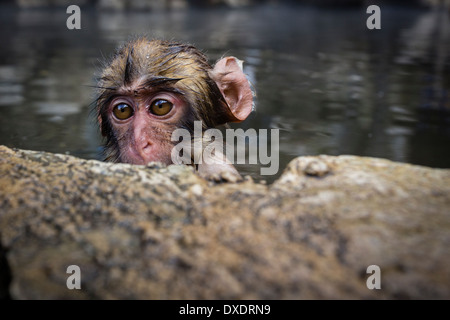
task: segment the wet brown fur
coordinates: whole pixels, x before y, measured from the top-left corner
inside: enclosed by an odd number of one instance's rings
[[[118,49],[112,59],[105,68],[98,83],[98,97],[96,105],[96,111],[101,127],[102,134],[106,139],[105,148],[106,160],[113,161],[120,161],[120,156],[117,146],[117,138],[113,131],[107,115],[107,110],[109,103],[115,96],[125,94],[136,94],[140,91],[150,87],[181,94],[190,106],[190,114],[180,126],[193,132],[193,121],[201,119],[205,130],[228,122],[226,103],[218,87],[209,74],[212,68],[204,54],[191,45],[160,40],[150,40],[143,37],[128,42]]]

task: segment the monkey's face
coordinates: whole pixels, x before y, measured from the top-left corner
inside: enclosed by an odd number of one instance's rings
[[[212,68],[205,55],[191,45],[139,38],[126,44],[117,51],[111,62],[106,65],[98,82],[99,95],[96,104],[97,117],[102,134],[106,138],[105,149],[106,160],[136,164],[145,164],[151,161],[156,161],[171,164],[171,155],[174,144],[171,139],[173,131],[178,128],[185,129],[192,133],[194,129],[194,121],[201,121],[204,130],[231,121],[243,121],[252,110],[252,93],[247,79],[235,57],[224,57]]]
[[[126,94],[115,97],[111,102],[107,110],[108,119],[116,136],[119,156],[119,161],[134,164],[146,164],[152,161],[157,161],[168,164],[172,163],[171,158],[171,152],[174,144],[170,141],[173,130],[180,126],[180,122],[186,117],[188,105],[180,95],[172,92],[156,91],[152,91],[146,90],[145,92],[131,95]]]

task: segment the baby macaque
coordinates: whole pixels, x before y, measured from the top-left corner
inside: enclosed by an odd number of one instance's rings
[[[253,109],[253,94],[248,80],[242,70],[242,63],[234,57],[223,57],[213,67],[209,64],[206,56],[196,48],[188,44],[142,38],[138,38],[127,43],[118,49],[112,59],[105,67],[98,83],[98,97],[96,103],[97,116],[102,135],[105,137],[105,152],[107,161],[137,164],[146,164],[150,162],[161,162],[165,164],[172,164],[171,152],[177,142],[171,141],[172,132],[179,127],[194,132],[194,121],[201,121],[203,131],[231,122],[239,122],[245,120]],[[207,178],[221,178],[229,176],[241,177],[233,165],[227,161],[219,160],[210,165],[203,161],[195,166],[199,174]]]
[[[253,109],[253,93],[249,83],[242,69],[242,62],[234,57],[223,57],[213,67],[209,64],[206,56],[196,48],[188,44],[142,38],[128,42],[117,50],[111,61],[105,67],[98,83],[98,97],[96,103],[97,116],[102,135],[105,137],[105,153],[107,161],[137,164],[146,164],[154,161],[172,165],[171,153],[176,142],[171,141],[172,132],[179,127],[194,132],[194,121],[201,121],[203,131],[231,122],[244,121]],[[232,164],[227,161],[220,160],[208,165],[205,160],[195,166],[199,173],[206,178],[213,177],[240,176]]]

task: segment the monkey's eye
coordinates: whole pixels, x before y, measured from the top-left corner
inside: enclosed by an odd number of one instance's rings
[[[158,99],[158,100],[153,101],[150,106],[149,109],[152,114],[159,116],[163,116],[169,113],[173,107],[173,104],[170,102],[166,100],[162,99]]]
[[[124,103],[121,103],[113,107],[113,113],[116,118],[120,120],[124,120],[130,118],[133,114],[133,110],[129,105]]]

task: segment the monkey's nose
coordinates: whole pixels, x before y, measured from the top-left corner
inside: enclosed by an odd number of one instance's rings
[[[142,139],[138,142],[137,146],[138,152],[144,160],[146,160],[151,156],[152,150],[152,144],[150,140],[148,139]]]
[[[133,146],[134,152],[141,160],[140,162],[146,163],[150,161],[154,156],[156,146],[154,142],[155,135],[153,131],[149,127],[148,118],[147,120],[146,115],[141,115],[138,113],[136,113],[133,121]]]

